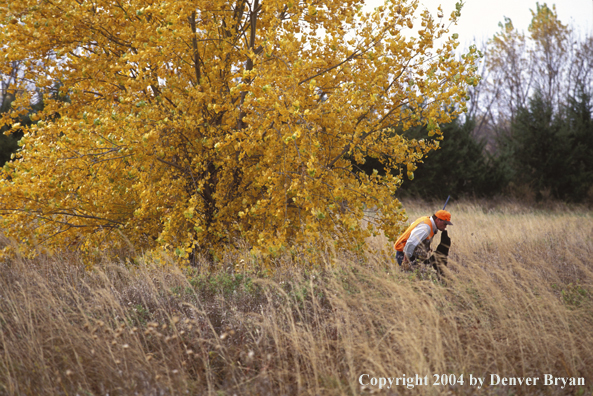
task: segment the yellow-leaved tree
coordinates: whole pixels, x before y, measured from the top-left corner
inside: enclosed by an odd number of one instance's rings
[[[42,243],[50,249],[75,247],[86,250],[120,245],[125,238],[142,249],[160,247],[173,249],[183,258],[194,249],[215,249],[241,238],[263,254],[273,254],[294,243],[312,243],[329,234],[339,243],[356,247],[371,230],[361,224],[365,208],[374,208],[379,217],[374,224],[392,238],[399,232],[403,216],[399,202],[392,197],[406,171],[411,178],[417,162],[438,143],[435,139],[407,140],[393,131],[427,123],[431,135],[440,136],[439,123],[450,121],[463,108],[466,86],[477,82],[475,63],[477,50],[456,58],[457,36],[448,33],[447,26],[459,17],[461,4],[444,20],[440,8],[436,19],[427,11],[417,12],[417,1],[391,0],[367,14],[361,0],[236,0],[18,0],[0,5],[1,62],[21,61],[26,78],[38,88],[60,86],[61,101],[47,98],[38,123],[27,130],[15,159],[4,167],[0,184],[1,213],[4,232],[27,244]],[[367,156],[380,158],[387,171],[368,176],[353,170],[353,164],[362,163]],[[1,121],[8,126],[31,99],[23,94]]]

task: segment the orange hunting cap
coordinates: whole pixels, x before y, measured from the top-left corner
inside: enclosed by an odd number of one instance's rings
[[[435,213],[435,214],[437,218],[444,221],[449,225],[453,225],[450,220],[451,220],[451,213],[445,210],[440,210]]]

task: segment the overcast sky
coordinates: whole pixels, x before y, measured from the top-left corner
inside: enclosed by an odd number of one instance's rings
[[[475,41],[479,43],[493,36],[499,30],[498,23],[503,21],[505,16],[511,18],[515,27],[526,32],[531,19],[530,9],[536,10],[536,0],[466,0],[458,25],[451,29],[451,33],[458,33],[461,44],[466,47]],[[540,4],[546,3],[550,8],[554,3],[561,22],[572,26],[582,33],[592,33],[593,23],[593,0],[559,0],[555,1],[539,1]],[[426,8],[435,16],[437,8],[440,3],[446,17],[455,9],[455,3],[459,0],[420,0],[419,10]],[[368,0],[369,5],[375,6],[383,3],[383,0]]]

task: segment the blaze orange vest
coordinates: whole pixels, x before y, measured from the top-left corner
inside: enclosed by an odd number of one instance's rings
[[[404,247],[410,235],[415,227],[421,223],[424,223],[428,225],[430,229],[430,233],[427,239],[431,239],[434,235],[434,233],[431,220],[429,216],[425,216],[418,219],[408,227],[404,233],[399,237],[394,246],[397,251],[403,252]]]

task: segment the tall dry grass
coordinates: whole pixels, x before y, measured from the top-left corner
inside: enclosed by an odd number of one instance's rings
[[[588,210],[562,207],[535,209],[508,202],[485,201],[450,204],[454,225],[449,228],[453,244],[445,279],[439,280],[432,271],[402,272],[384,252],[368,253],[366,260],[342,252],[328,253],[324,261],[334,266],[305,271],[291,255],[277,259],[277,271],[269,277],[243,271],[238,261],[254,259],[245,250],[223,259],[215,273],[160,264],[149,258],[133,263],[104,261],[87,270],[72,256],[40,257],[34,260],[16,259],[0,262],[0,395],[62,394],[67,395],[171,395],[183,394],[242,395],[354,395],[378,391],[377,387],[359,385],[360,374],[376,377],[429,376],[429,385],[434,382],[433,374],[464,374],[465,385],[397,387],[381,391],[385,394],[534,395],[592,394],[593,373],[593,216]],[[469,375],[490,378],[490,373],[508,377],[583,377],[587,383],[584,387],[536,386],[468,386]],[[410,218],[435,211],[431,204],[407,202]],[[379,251],[387,241],[379,237],[370,242]]]

